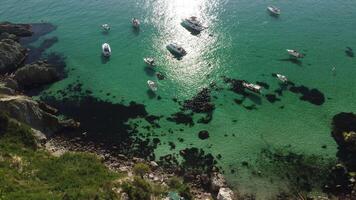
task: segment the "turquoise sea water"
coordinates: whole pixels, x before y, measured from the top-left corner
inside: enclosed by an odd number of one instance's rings
[[[0,19],[20,23],[47,21],[58,26],[57,30],[44,37],[58,36],[59,40],[49,51],[62,52],[66,57],[67,66],[70,70],[68,78],[52,85],[47,91],[56,91],[65,87],[77,80],[84,84],[82,88],[92,90],[95,97],[115,103],[122,101],[144,103],[149,113],[167,117],[179,110],[179,105],[171,99],[187,100],[214,81],[225,90],[213,92],[215,108],[212,121],[208,124],[196,124],[192,127],[180,126],[162,119],[158,132],[165,132],[169,129],[183,128],[185,131],[166,135],[160,138],[162,142],[175,141],[176,147],[175,152],[190,146],[199,147],[214,155],[221,154],[222,158],[218,163],[224,170],[229,183],[242,192],[254,192],[260,200],[282,187],[284,181],[269,183],[270,177],[254,176],[240,165],[245,161],[254,166],[258,163],[261,149],[266,148],[286,148],[291,151],[308,155],[316,155],[326,158],[335,158],[336,145],[330,135],[331,117],[341,111],[356,111],[356,81],[356,58],[347,57],[344,51],[347,47],[356,48],[356,1],[326,0],[273,1],[263,0],[134,0],[130,1],[118,0],[65,0],[61,1],[47,0],[2,0],[0,11]],[[233,101],[240,96],[230,91],[220,76],[242,79],[252,82],[260,81],[268,83],[272,91],[278,86],[278,82],[270,73],[280,73],[285,75],[296,84],[318,89],[325,94],[326,101],[323,105],[318,106],[299,100],[299,96],[290,92],[285,92],[280,101],[272,104],[263,99],[257,110],[247,110]],[[199,17],[209,28],[197,36],[193,35],[180,25],[181,19],[193,15]],[[147,56],[154,56],[158,64],[156,69],[166,76],[166,80],[158,80],[151,73],[146,71],[142,58]],[[164,47],[171,42],[179,42],[189,53],[181,60],[174,59]],[[288,58],[286,48],[298,49],[307,55],[300,65],[283,60]],[[148,98],[146,82],[149,78],[158,82],[160,100]],[[105,42],[109,42],[113,51],[109,62],[103,63],[101,57],[101,45]],[[272,17],[266,11],[266,7],[272,4],[281,8],[283,14],[278,18]],[[142,26],[139,32],[133,30],[130,23],[132,17],[140,18]],[[168,145],[161,145],[156,150],[156,156],[172,153]],[[109,23],[113,28],[107,36],[101,33],[100,24]],[[208,140],[200,140],[196,134],[201,130],[207,130],[211,133]],[[255,102],[246,100],[243,105],[251,105]],[[331,71],[332,66],[336,66],[336,76]],[[117,98],[112,98],[104,95],[109,92]],[[184,138],[185,142],[177,142],[177,137]],[[231,169],[236,169],[237,173],[231,173]]]

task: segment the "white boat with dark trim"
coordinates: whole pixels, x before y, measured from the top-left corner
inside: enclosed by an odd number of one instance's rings
[[[175,43],[170,43],[172,44],[167,45],[167,47],[166,47],[172,54],[180,56],[185,56],[187,53],[184,48],[179,45]]]
[[[286,83],[288,80],[286,76],[279,74],[275,74],[277,78],[278,79],[284,83]]]
[[[241,84],[247,89],[254,92],[259,93],[260,93],[260,92],[262,88],[260,85],[250,83],[244,82]]]
[[[140,21],[136,18],[132,18],[132,24],[134,28],[139,28],[140,24]]]
[[[101,25],[101,28],[104,30],[102,31],[108,32],[111,28],[108,24],[105,24]]]
[[[183,26],[184,26],[194,31],[199,32],[203,31],[206,27],[203,26],[201,22],[196,18],[198,17],[193,16],[188,18],[187,18],[183,20]]]
[[[102,54],[106,57],[110,57],[111,55],[111,48],[109,44],[108,43],[104,43],[102,46]]]
[[[303,54],[295,50],[290,49],[286,49],[286,50],[288,53],[290,55],[296,58],[302,58],[305,56]]]
[[[146,64],[151,67],[154,67],[155,66],[155,62],[154,58],[150,57],[145,58],[143,59]]]
[[[152,80],[148,80],[147,83],[148,87],[154,92],[157,91],[158,87],[156,83],[153,81]]]
[[[268,6],[267,9],[270,13],[276,15],[280,15],[281,10],[278,8],[274,6]]]

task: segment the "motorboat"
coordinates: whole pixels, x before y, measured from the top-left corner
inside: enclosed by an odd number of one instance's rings
[[[110,57],[111,55],[111,48],[109,44],[108,43],[104,43],[102,46],[102,54],[106,57]]]
[[[249,90],[257,93],[261,93],[260,92],[262,88],[260,85],[250,83],[244,82],[242,83],[243,87],[244,87]]]
[[[101,25],[101,28],[104,30],[102,31],[108,32],[111,28],[108,24],[105,24]]]
[[[143,59],[146,64],[151,67],[154,67],[155,66],[155,62],[154,58],[150,57],[145,58]]]
[[[156,83],[153,81],[152,80],[148,80],[147,83],[148,87],[154,92],[157,91],[158,87]]]
[[[281,13],[280,9],[274,6],[268,6],[267,9],[270,13],[276,15],[280,15],[280,11]]]
[[[206,27],[203,26],[201,22],[197,20],[197,17],[194,16],[184,19],[182,23],[185,27],[197,32],[199,32],[203,31]]]
[[[187,53],[181,46],[175,43],[170,43],[172,44],[167,45],[167,48],[172,54],[180,56],[185,56]]]
[[[140,24],[140,21],[136,18],[132,18],[132,24],[134,28],[139,28]]]
[[[284,83],[286,83],[288,80],[286,76],[279,74],[275,74],[277,78],[278,79]]]
[[[286,52],[287,50],[288,54],[296,58],[302,58],[305,56],[303,54],[295,50],[287,49]]]

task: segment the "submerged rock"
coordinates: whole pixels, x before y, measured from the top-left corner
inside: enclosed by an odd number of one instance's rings
[[[0,34],[5,32],[11,34],[13,34],[19,37],[27,37],[32,36],[33,32],[31,30],[31,25],[27,24],[13,24],[9,22],[2,22],[4,23],[0,23]]]
[[[311,103],[315,105],[321,105],[325,102],[325,98],[324,94],[317,89],[310,89],[305,86],[301,85],[303,86],[293,86],[289,88],[290,91],[294,93],[299,93],[303,95],[300,98],[301,100],[310,102]]]
[[[9,39],[4,39],[0,41],[0,73],[5,72],[12,71],[19,67],[19,66],[24,60],[26,56],[26,49],[23,48],[20,44],[13,40]]]
[[[205,140],[205,139],[209,138],[209,132],[205,130],[201,131],[200,131],[198,135],[201,140]]]
[[[59,76],[54,67],[44,62],[39,62],[29,65],[27,65],[17,70],[14,74],[14,78],[22,87],[27,88],[31,88],[40,85],[52,83],[58,80]]]

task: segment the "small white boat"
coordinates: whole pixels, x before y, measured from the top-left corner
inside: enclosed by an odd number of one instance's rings
[[[260,93],[260,92],[262,88],[262,87],[256,84],[249,83],[243,82],[242,85],[247,89],[254,92],[259,93]]]
[[[109,44],[108,43],[104,43],[102,46],[102,54],[106,57],[110,57],[111,55],[111,48]]]
[[[280,74],[276,74],[277,79],[278,79],[284,83],[286,83],[288,80],[286,76]]]
[[[205,28],[200,21],[197,20],[197,17],[193,16],[188,18],[187,18],[183,20],[183,25],[190,29],[194,31],[200,32],[204,30]]]
[[[147,83],[148,87],[154,92],[157,91],[158,87],[156,83],[153,81],[152,80],[148,80]]]
[[[170,43],[172,44],[167,45],[167,48],[172,54],[180,56],[185,56],[187,53],[181,46],[175,43]]]
[[[108,24],[105,24],[101,25],[101,28],[104,30],[102,31],[108,32],[111,28]]]
[[[305,56],[303,54],[295,50],[287,49],[286,52],[287,50],[288,54],[296,58],[302,58]]]
[[[270,13],[276,15],[280,15],[280,11],[281,13],[280,9],[274,6],[268,6],[267,9]]]
[[[155,62],[154,58],[148,57],[143,59],[146,64],[151,67],[154,67],[155,66]]]
[[[132,18],[132,24],[134,28],[139,28],[140,24],[140,21],[138,19],[134,18]]]

